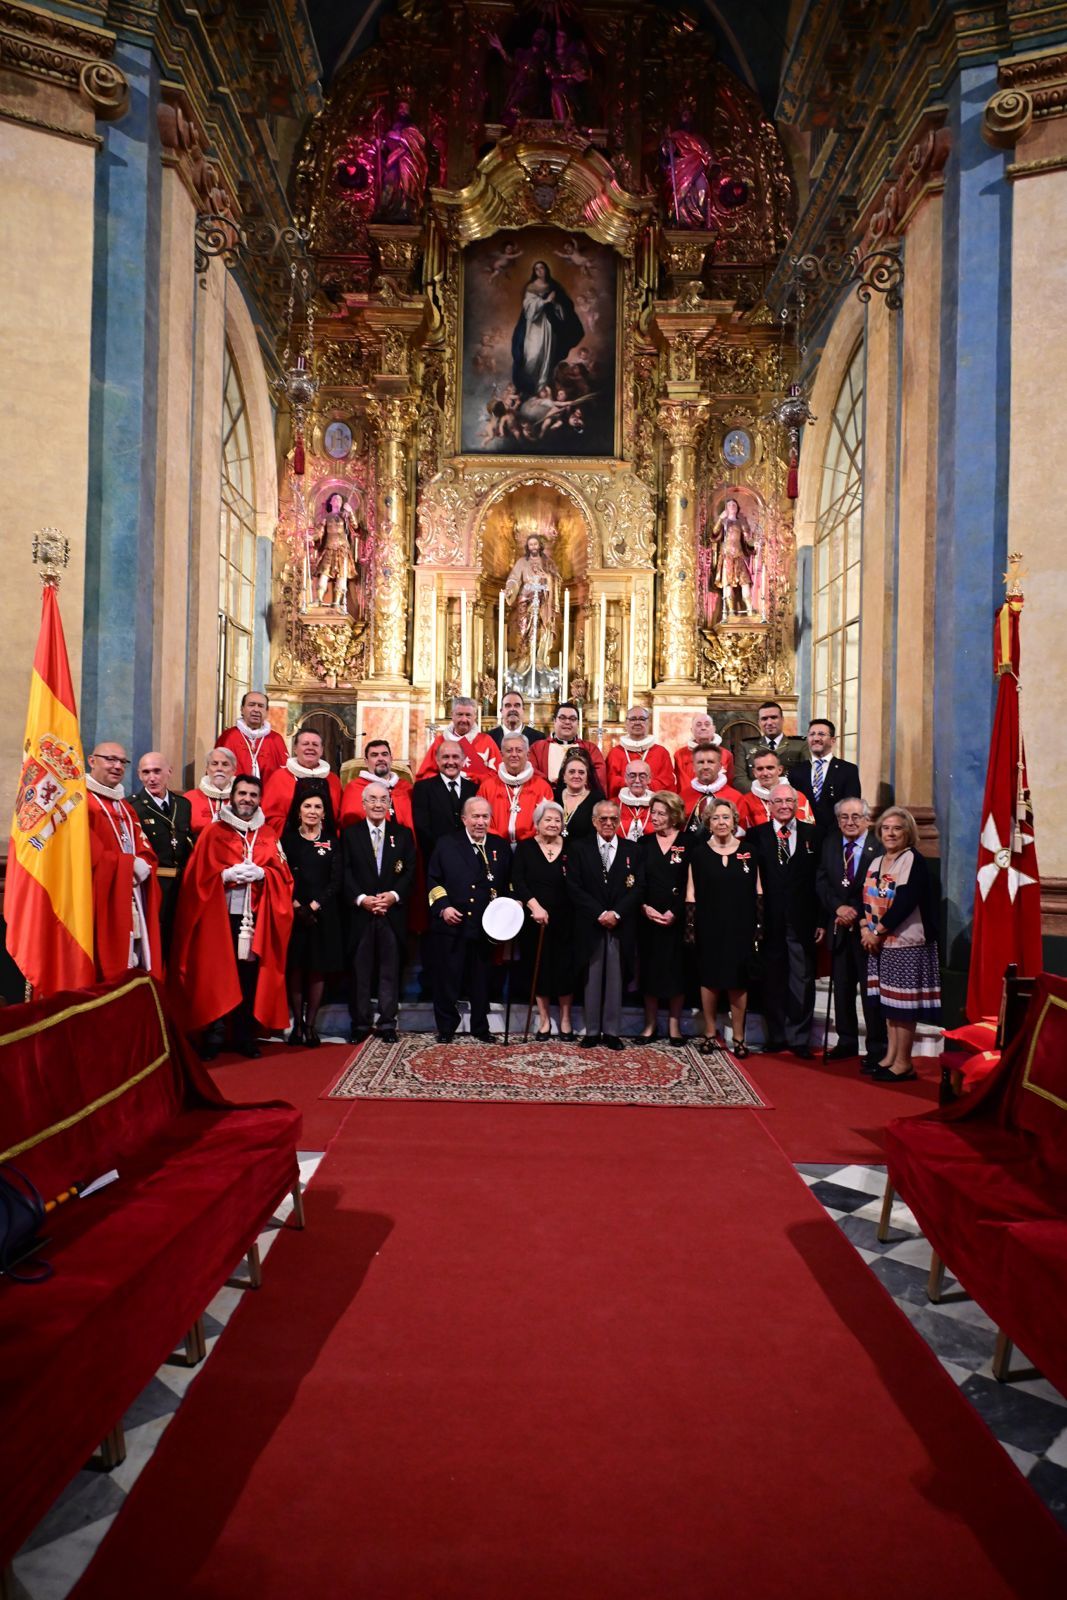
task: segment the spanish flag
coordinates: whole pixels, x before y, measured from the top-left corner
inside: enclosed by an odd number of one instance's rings
[[[90,842],[84,757],[55,583],[44,583],[41,626],[33,666],[24,744],[24,755],[12,825],[5,900],[8,950],[38,997],[94,983]]]

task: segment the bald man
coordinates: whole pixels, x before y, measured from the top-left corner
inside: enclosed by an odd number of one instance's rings
[[[344,895],[350,909],[352,976],[350,996],[352,1042],[359,1043],[369,1035],[374,1024],[374,995],[378,1001],[378,1034],[385,1042],[396,1043],[401,964],[410,898],[416,872],[415,834],[391,815],[391,791],[385,783],[372,779],[362,790],[363,818],[344,829],[341,842],[344,873]]]
[[[157,875],[160,891],[160,930],[164,959],[169,953],[172,929],[182,875],[194,845],[190,802],[182,793],[171,793],[172,767],[161,752],[153,751],[142,755],[137,768],[141,787],[131,798],[130,803],[137,815],[157,859]]]
[[[185,798],[191,803],[191,824],[194,841],[206,826],[218,819],[221,808],[229,802],[233,780],[237,771],[237,758],[231,750],[219,746],[208,753],[205,765],[205,771],[196,790],[187,791]]]
[[[156,857],[130,801],[125,798],[124,777],[130,763],[123,745],[106,740],[98,742],[88,758],[87,791],[91,850],[95,961],[98,982],[115,982],[135,968],[162,977],[163,963],[159,922],[159,890],[156,875]]]

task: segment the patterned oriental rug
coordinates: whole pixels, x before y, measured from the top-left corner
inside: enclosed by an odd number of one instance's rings
[[[437,1044],[432,1034],[402,1034],[395,1045],[371,1037],[354,1052],[325,1098],[366,1098],[531,1103],[561,1103],[737,1109],[762,1108],[767,1105],[728,1054],[719,1050],[705,1056],[691,1046],[676,1050],[664,1043],[628,1041],[623,1051],[565,1045],[557,1041],[488,1045],[461,1035],[450,1045]]]

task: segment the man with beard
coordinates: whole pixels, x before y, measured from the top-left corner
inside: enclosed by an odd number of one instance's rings
[[[217,1056],[224,1042],[227,1023],[231,1024],[234,1047],[246,1057],[259,1057],[255,1026],[274,1031],[284,1029],[290,1020],[285,982],[286,953],[293,920],[293,881],[276,832],[266,823],[260,804],[261,782],[247,774],[236,777],[229,803],[222,806],[218,820],[201,833],[183,879],[174,933],[168,982],[180,1016],[188,1030],[206,1029],[202,1050],[205,1060]]]
[[[729,801],[740,809],[743,796],[729,784],[722,763],[722,746],[710,743],[698,745],[693,752],[689,778],[683,785],[681,795],[686,814],[685,832],[689,835],[699,835],[705,831],[705,823],[709,805],[720,799]]]
[[[190,802],[190,824],[195,841],[204,828],[217,819],[222,806],[229,801],[233,779],[236,774],[236,758],[231,750],[219,747],[209,752],[205,765],[205,771],[197,788],[186,793],[185,798]]]
[[[504,694],[500,704],[500,725],[490,730],[489,737],[500,747],[504,735],[510,733],[524,733],[530,747],[545,738],[544,734],[524,722],[525,708],[523,697],[517,690],[511,690]]]
[[[501,745],[501,761],[496,773],[482,781],[479,792],[481,797],[489,801],[491,809],[491,828],[493,833],[508,840],[513,847],[519,840],[532,837],[534,830],[533,814],[536,807],[542,800],[553,798],[551,786],[534,769],[529,759],[529,745],[523,733],[509,733],[504,736]]]
[[[373,739],[366,744],[364,752],[365,769],[347,783],[343,790],[339,825],[343,829],[365,818],[364,796],[367,786],[373,783],[383,785],[389,796],[389,813],[396,821],[409,829],[413,828],[412,813],[412,783],[393,771],[390,742],[383,739]]]
[[[130,801],[126,800],[122,778],[129,764],[124,748],[116,743],[101,740],[90,753],[86,780],[90,837],[96,975],[100,982],[115,982],[132,969],[141,969],[162,977],[163,963],[159,916],[159,891],[156,876],[156,857]]]
[[[265,785],[271,775],[285,765],[288,755],[288,749],[282,736],[271,728],[268,721],[269,700],[262,691],[249,690],[242,698],[240,714],[234,726],[225,729],[218,737],[217,747],[233,750],[237,763],[237,768],[260,778]]]

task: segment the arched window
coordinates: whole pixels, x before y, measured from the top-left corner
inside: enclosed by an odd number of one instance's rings
[[[218,698],[219,726],[234,722],[242,696],[251,686],[256,560],[256,502],[251,437],[242,390],[229,344],[225,348],[224,375],[220,547]]]
[[[824,459],[814,546],[812,715],[830,718],[838,729],[838,753],[852,761],[857,760],[859,689],[859,628],[861,552],[864,349],[861,343],[853,356],[836,399]]]

